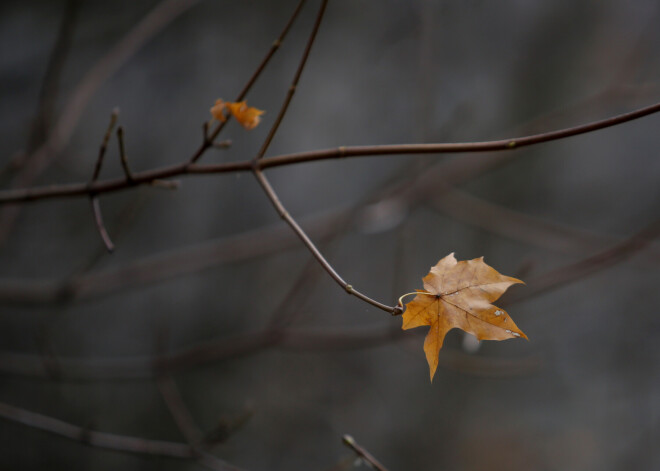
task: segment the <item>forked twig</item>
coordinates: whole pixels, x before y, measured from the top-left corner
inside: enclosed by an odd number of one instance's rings
[[[273,139],[278,130],[281,123],[287,111],[297,87],[319,29],[326,9],[328,0],[322,0],[315,22],[309,37],[298,67],[284,101],[274,122],[266,138],[255,159],[259,159],[263,158]]]
[[[29,185],[45,171],[69,140],[87,105],[102,83],[147,42],[176,18],[196,4],[199,0],[163,0],[155,7],[138,23],[105,55],[94,64],[76,86],[44,143],[26,158],[26,163],[11,181],[11,188],[21,188]],[[20,211],[18,206],[0,207],[0,244],[6,239],[14,225]]]
[[[278,38],[272,43],[271,47],[259,65],[238,95],[235,101],[242,101],[279,48],[293,25],[301,10],[307,0],[300,0]],[[213,131],[209,134],[209,126],[207,122],[204,126],[204,138],[201,145],[188,161],[187,164],[193,164],[199,160],[209,147],[214,146],[214,142],[229,120],[230,116],[224,121],[219,123]]]
[[[118,118],[119,110],[115,109],[112,113],[108,127],[106,131],[100,147],[93,174],[89,185],[93,184],[97,181],[101,171],[108,143],[113,130]],[[114,249],[114,245],[105,227],[98,197],[96,193],[90,193],[90,200],[96,226],[99,233],[108,251],[113,253]]]

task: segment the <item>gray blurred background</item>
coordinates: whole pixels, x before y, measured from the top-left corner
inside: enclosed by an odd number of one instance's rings
[[[660,321],[658,317],[660,246],[652,241],[640,250],[609,251],[656,220],[659,211],[658,115],[594,133],[501,154],[368,157],[281,167],[267,172],[282,201],[349,284],[386,304],[419,287],[430,266],[452,251],[460,261],[481,256],[502,273],[523,278],[529,286],[511,288],[511,298],[531,296],[505,307],[531,340],[475,343],[455,329],[448,335],[432,385],[422,349],[425,328],[400,333],[400,321],[344,293],[291,234],[250,174],[183,177],[178,191],[146,187],[100,196],[104,219],[118,250],[106,254],[86,198],[51,200],[23,205],[9,224],[5,207],[0,242],[0,402],[95,431],[185,443],[165,399],[179,396],[190,411],[198,438],[211,433],[209,451],[244,470],[347,470],[354,454],[340,442],[347,432],[392,470],[660,470]],[[656,1],[331,1],[299,87],[268,155],[353,145],[500,139],[567,127],[631,110],[660,100],[660,9]],[[68,132],[48,153],[46,169],[27,182],[31,185],[89,181],[112,108],[120,107],[130,165],[136,172],[187,160],[201,142],[201,126],[216,98],[232,99],[249,78],[293,11],[297,1],[236,1],[162,2],[179,11],[140,47],[99,71],[82,103],[70,109],[89,73],[160,3],[156,1],[3,1],[0,5],[0,136],[3,188],[10,188],[57,125]],[[7,469],[200,469],[196,462],[102,450],[5,419],[0,421],[0,467]],[[220,137],[234,142],[229,150],[209,150],[201,163],[249,159],[257,152],[282,103],[319,6],[310,0],[281,48],[248,97],[248,103],[266,111],[262,124],[249,133],[232,121]],[[122,176],[114,137],[109,147],[101,178]],[[163,358],[165,375],[154,379],[153,358]],[[554,290],[536,289],[554,275]]]

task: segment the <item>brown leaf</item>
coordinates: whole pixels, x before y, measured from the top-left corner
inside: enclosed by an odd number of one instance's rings
[[[432,380],[438,365],[438,356],[445,336],[450,329],[459,328],[474,335],[480,340],[501,340],[519,337],[527,338],[505,311],[491,304],[503,294],[511,285],[524,282],[515,278],[502,275],[483,261],[483,257],[467,261],[457,262],[453,253],[439,261],[423,279],[425,291],[418,290],[414,299],[407,304],[403,317],[402,329],[409,329],[429,324],[430,328],[425,340],[424,349],[430,369],[430,376]]]
[[[226,102],[221,99],[217,99],[213,107],[210,108],[210,111],[213,117],[219,121],[222,122],[226,121],[226,117],[224,114],[224,110],[226,106]]]
[[[253,107],[248,107],[245,101],[242,102],[231,102],[226,104],[227,107],[237,121],[245,128],[250,130],[257,126],[261,119],[261,115],[265,112]]]
[[[238,102],[225,102],[221,99],[217,99],[213,107],[211,107],[210,111],[214,118],[222,122],[226,121],[225,110],[228,110],[243,127],[249,130],[253,129],[261,122],[261,116],[265,112],[256,108],[247,106],[246,101]]]

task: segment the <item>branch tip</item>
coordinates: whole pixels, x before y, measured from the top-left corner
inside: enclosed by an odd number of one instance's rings
[[[387,471],[387,468],[383,465],[370,453],[363,447],[356,443],[352,436],[348,435],[343,435],[342,440],[343,444],[347,446],[353,450],[359,458],[365,462],[371,467],[377,471]]]
[[[125,174],[126,181],[130,184],[134,184],[135,180],[129,167],[125,149],[124,140],[124,131],[122,126],[117,127],[117,135],[119,146],[119,151],[121,163]]]
[[[99,233],[103,242],[106,247],[107,251],[110,253],[114,252],[115,247],[105,227],[101,211],[99,200],[97,196],[91,196],[91,203],[96,226]]]

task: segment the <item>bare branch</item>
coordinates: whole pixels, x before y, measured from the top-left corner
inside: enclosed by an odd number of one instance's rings
[[[293,12],[284,28],[277,39],[272,43],[271,47],[251,77],[238,95],[235,101],[242,101],[263,71],[281,45],[299,14],[306,0],[300,0]],[[187,162],[192,165],[199,160],[208,148],[212,146],[215,140],[229,120],[230,116],[224,121],[219,123],[209,136],[208,122],[204,126],[204,139],[202,144]]]
[[[13,406],[0,402],[0,417],[33,428],[64,437],[88,446],[123,452],[173,458],[194,460],[211,470],[218,471],[240,471],[238,468],[208,454],[199,455],[191,446],[180,443],[146,439],[141,438],[94,431],[81,427],[50,417]]]
[[[102,215],[98,197],[93,195],[90,200],[91,200],[91,204],[95,222],[97,229],[108,252],[113,252],[115,247],[105,227]]]
[[[154,8],[119,41],[107,54],[94,64],[77,85],[44,144],[25,159],[26,163],[12,181],[10,187],[15,188],[22,188],[29,185],[48,168],[52,161],[67,144],[87,105],[102,83],[106,80],[146,43],[176,18],[196,4],[199,0],[164,0]],[[0,244],[4,241],[10,232],[20,211],[19,207],[12,206],[0,209]]]
[[[564,139],[578,135],[592,132],[617,125],[659,112],[660,108],[660,102],[652,105],[612,117],[586,124],[549,132],[527,136],[493,141],[488,141],[461,143],[413,144],[345,147],[301,153],[282,155],[266,159],[259,168],[263,169],[273,167],[327,159],[383,155],[422,154],[459,153],[469,153],[513,150],[519,148]],[[206,171],[212,171],[212,166],[210,166]]]
[[[109,124],[103,138],[102,143],[100,147],[93,174],[91,180],[90,184],[98,180],[104,159],[107,148],[108,143],[117,121],[119,113],[119,109],[115,108],[112,112]]]
[[[103,163],[108,143],[117,120],[119,112],[117,108],[113,110],[108,127],[106,131],[100,147],[93,174],[89,185],[91,185],[98,179]],[[114,250],[114,246],[105,227],[99,201],[96,194],[90,194],[90,201],[97,229],[108,251],[111,252]]]
[[[125,179],[118,179],[99,181],[90,186],[83,184],[55,185],[23,189],[6,190],[0,192],[0,204],[25,202],[51,198],[73,197],[95,193],[113,192],[123,190],[135,184],[148,183],[156,179],[165,179],[180,175],[197,174],[213,174],[243,172],[251,171],[255,168],[259,170],[275,167],[329,159],[383,155],[469,153],[500,151],[508,151],[519,148],[567,138],[573,136],[587,133],[628,122],[660,111],[660,102],[634,111],[587,124],[546,133],[503,140],[461,143],[414,144],[346,147],[291,154],[286,154],[259,160],[254,164],[249,161],[244,161],[207,165],[190,165],[188,162],[167,167],[163,167],[133,174],[133,184],[129,184]]]
[[[273,139],[278,130],[295,92],[312,47],[321,24],[327,4],[327,0],[322,0],[316,20],[309,37],[298,67],[283,103],[280,109],[277,117],[270,130],[255,159],[259,159],[263,158]]]
[[[352,436],[348,435],[343,435],[342,440],[343,444],[347,446],[353,450],[360,458],[366,462],[377,471],[387,471],[387,469],[372,455],[364,448],[355,442]]]
[[[503,304],[510,304],[522,301],[573,282],[610,267],[627,259],[648,246],[656,238],[660,235],[660,220],[657,220],[624,241],[605,251],[548,272],[529,281],[525,290],[515,292],[510,295],[505,295]]]
[[[441,194],[431,200],[430,205],[444,214],[461,222],[479,227],[508,238],[542,248],[558,252],[578,255],[611,245],[617,241],[617,237],[594,233],[519,212],[477,197],[471,194],[456,188],[448,188],[445,192],[443,186],[439,184]]]
[[[128,184],[134,184],[135,180],[128,164],[123,137],[124,135],[123,127],[119,126],[117,130],[117,136],[119,147],[119,154],[122,167],[124,171],[126,180]]]

